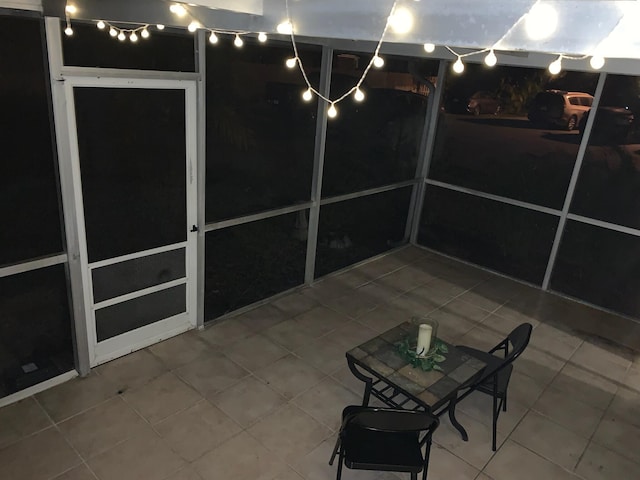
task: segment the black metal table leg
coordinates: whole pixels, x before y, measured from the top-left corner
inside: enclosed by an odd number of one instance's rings
[[[458,422],[455,416],[455,408],[457,403],[457,399],[452,399],[449,405],[448,412],[449,418],[452,424],[460,433],[463,441],[468,441],[468,435],[466,431],[462,425]]]
[[[361,373],[357,368],[353,362],[351,357],[347,354],[347,360],[349,369],[354,375],[357,378],[365,383],[365,390],[363,396],[362,405],[367,407],[369,402],[372,388],[373,379]]]

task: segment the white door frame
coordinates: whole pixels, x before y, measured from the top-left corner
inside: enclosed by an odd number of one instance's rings
[[[84,304],[87,329],[90,366],[95,366],[196,327],[197,321],[197,234],[187,232],[187,241],[90,264],[88,260],[87,245],[75,108],[73,88],[77,87],[158,89],[183,90],[185,94],[186,185],[187,223],[185,230],[190,225],[198,225],[197,208],[197,83],[192,80],[174,80],[92,77],[63,75],[68,124],[73,195],[77,214],[77,222],[81,271],[84,294]],[[186,280],[176,281],[125,295],[118,299],[133,298],[186,282],[186,313],[165,319],[98,343],[95,324],[95,309],[92,284],[91,269],[125,260],[185,247],[186,251],[185,267]],[[101,302],[98,306],[105,306],[105,302]]]

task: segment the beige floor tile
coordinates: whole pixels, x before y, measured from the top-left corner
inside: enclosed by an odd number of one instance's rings
[[[334,311],[324,306],[319,306],[296,317],[295,320],[305,331],[316,338],[324,335],[352,321],[343,314]]]
[[[192,331],[176,336],[147,348],[149,351],[163,362],[168,369],[173,370],[206,356],[212,351],[212,347],[201,339],[196,331]]]
[[[203,480],[194,469],[190,466],[186,466],[173,474],[166,478],[166,480]]]
[[[427,299],[415,294],[415,291],[410,291],[392,299],[388,304],[393,307],[399,308],[407,312],[408,318],[413,317],[428,316],[429,313],[439,308],[443,305],[443,302],[438,302],[428,299]]]
[[[287,467],[284,471],[275,476],[273,480],[303,480],[303,477],[289,467]]]
[[[85,459],[106,450],[134,435],[148,428],[146,422],[127,404],[118,396],[92,409],[71,418],[59,424],[60,430]]]
[[[0,409],[0,449],[29,435],[44,429],[50,427],[52,424],[45,412],[37,402],[31,397],[25,399]]]
[[[634,390],[624,387],[619,387],[608,409],[607,413],[613,414],[617,417],[622,419],[631,424],[640,427],[640,393]]]
[[[220,353],[215,352],[203,359],[193,362],[175,371],[179,377],[193,387],[204,396],[211,396],[216,394],[236,383],[247,376],[249,372]]]
[[[636,479],[640,477],[640,464],[635,463],[608,449],[592,442],[587,449],[576,469],[576,473],[586,480]]]
[[[611,381],[607,378],[592,372],[578,365],[568,363],[551,382],[550,386],[586,404],[602,409],[607,408],[618,388],[617,384]]]
[[[438,323],[437,337],[455,345],[460,344],[460,339],[469,332],[478,326],[478,323],[462,318],[449,318],[445,321],[440,321],[436,320]],[[427,317],[431,318],[431,314]]]
[[[376,280],[376,283],[386,287],[394,289],[401,292],[406,292],[426,283],[433,280],[434,277],[421,269],[411,266],[407,266],[390,273]]]
[[[272,388],[281,394],[287,399],[290,399],[320,382],[326,375],[294,355],[289,355],[262,369],[258,370],[255,375],[266,383]]]
[[[436,479],[457,480],[475,480],[480,471],[442,447],[438,445],[434,444],[431,449],[428,472],[428,478]]]
[[[242,340],[236,343],[224,350],[225,355],[246,369],[251,371],[268,366],[289,353],[286,349],[276,344],[263,335],[258,334]]]
[[[140,350],[102,365],[96,368],[96,372],[112,383],[119,391],[123,392],[129,389],[142,385],[166,372],[167,369],[161,361],[146,350]]]
[[[442,415],[440,425],[434,434],[434,442],[447,450],[479,470],[483,468],[494,454],[492,450],[492,432],[491,427],[484,424],[461,412],[456,412],[456,418],[463,426],[467,432],[469,437],[468,441],[463,441],[460,434],[451,424],[447,416]],[[505,439],[498,434],[497,443],[498,449]]]
[[[332,332],[323,337],[342,347],[345,352],[365,342],[379,334],[372,329],[363,325],[359,322],[351,321],[338,328]]]
[[[566,364],[566,361],[547,353],[541,351],[529,346],[514,363],[514,369],[535,379],[544,384],[548,384]]]
[[[375,279],[369,274],[358,269],[359,268],[354,268],[341,273],[335,276],[336,279],[340,281],[340,283],[344,285],[344,288],[358,288],[370,282]]]
[[[492,396],[476,391],[464,399],[457,405],[456,410],[466,414],[478,421],[488,426],[492,426],[492,417],[493,401]],[[508,397],[508,408],[506,412],[501,411],[498,420],[498,436],[503,438],[511,433],[527,412],[528,408]]]
[[[543,392],[545,388],[545,384],[518,372],[517,365],[511,376],[508,389],[508,401],[515,401],[527,407],[531,407],[536,402]]]
[[[537,349],[564,360],[569,360],[583,342],[582,338],[567,331],[567,329],[545,323],[541,323],[534,328],[532,333],[530,345]]]
[[[412,263],[422,259],[426,256],[430,255],[430,252],[414,245],[407,245],[389,254],[392,256],[405,263]]]
[[[456,293],[454,293],[454,289],[449,287],[443,288],[442,282],[435,280],[424,285],[419,286],[406,293],[418,299],[422,300],[429,309],[433,307],[439,307],[449,302],[457,295],[463,292],[465,289],[455,288]]]
[[[318,302],[310,297],[303,295],[299,292],[295,292],[275,300],[270,304],[284,314],[284,319],[291,318],[310,310],[318,306]]]
[[[89,466],[96,474],[100,480],[117,480],[164,479],[185,466],[185,462],[167,446],[157,434],[149,429],[142,433],[130,438],[109,450],[88,460]]]
[[[202,399],[202,396],[178,378],[173,373],[166,373],[145,385],[129,391],[123,395],[124,400],[141,414],[149,423],[154,424],[177,412],[188,408],[192,406]]]
[[[373,310],[380,302],[378,299],[358,289],[355,289],[347,294],[337,298],[326,301],[324,305],[351,318],[357,319],[369,311]]]
[[[634,425],[627,422],[623,419],[611,413],[606,413],[592,438],[592,441],[618,453],[628,459],[640,464],[640,450],[630,447],[640,445],[640,427]]]
[[[286,464],[279,459],[252,437],[246,433],[242,432],[205,455],[194,463],[193,467],[204,480],[236,479],[271,480],[287,470]]]
[[[486,328],[481,324],[471,330],[458,339],[458,344],[472,347],[484,351],[488,351],[503,341],[505,337]]]
[[[300,293],[305,296],[320,303],[326,302],[332,299],[345,295],[345,282],[338,276],[331,276],[315,283],[308,287],[302,289]]]
[[[621,381],[625,376],[628,368],[631,364],[631,359],[626,349],[603,343],[597,343],[592,340],[587,340],[576,351],[569,361],[594,373],[602,375],[613,381]]]
[[[411,314],[405,310],[392,305],[382,305],[360,317],[358,322],[375,331],[379,334],[392,328],[403,322],[410,320]]]
[[[580,436],[570,431],[536,412],[530,411],[510,436],[512,440],[569,471],[574,469],[588,444],[588,439]]]
[[[495,311],[508,300],[501,295],[498,295],[488,289],[484,290],[480,289],[481,284],[468,291],[461,294],[457,299],[471,304],[486,311],[491,312]]]
[[[443,323],[454,322],[459,319],[463,319],[471,322],[478,323],[482,321],[491,314],[489,312],[476,306],[460,300],[456,298],[439,309],[431,313],[430,317],[435,319]]]
[[[59,422],[83,411],[93,407],[115,396],[118,392],[118,388],[106,378],[96,373],[92,373],[86,377],[78,377],[41,393],[36,396],[37,400],[43,407],[55,422]]]
[[[355,376],[351,371],[348,366],[349,365],[345,365],[339,369],[331,374],[332,378],[336,379],[340,383],[346,387],[357,395],[361,397],[364,393],[365,383],[357,378]]]
[[[514,322],[518,325],[522,323],[531,323],[534,327],[539,324],[538,316],[536,313],[535,309],[523,305],[517,300],[510,300],[493,312],[493,313],[498,316],[510,321]]]
[[[51,427],[0,450],[0,478],[8,480],[47,480],[68,471],[73,467],[80,464],[81,460],[56,429]]]
[[[255,330],[241,322],[238,317],[233,317],[211,325],[207,325],[205,329],[197,333],[199,337],[215,347],[230,345],[255,333]]]
[[[356,405],[361,404],[361,398],[333,379],[328,377],[318,384],[294,399],[293,402],[303,410],[317,420],[335,430],[339,429],[341,418],[341,411],[348,405]]]
[[[551,462],[539,456],[522,446],[508,439],[483,471],[495,480],[510,480],[516,478],[520,480],[579,480],[579,478]]]
[[[287,349],[292,351],[301,346],[309,343],[316,339],[318,335],[313,334],[308,331],[299,323],[294,319],[289,319],[265,330],[263,334],[273,341]]]
[[[483,473],[480,473],[476,478],[475,480],[495,480],[493,479],[487,475]]]
[[[96,477],[84,463],[80,465],[71,469],[59,476],[56,476],[53,480],[96,480]]]
[[[263,418],[246,431],[268,449],[289,463],[302,456],[306,455],[324,440],[331,435],[331,430],[317,421],[294,405],[289,403],[282,408]]]
[[[277,324],[293,316],[303,312],[318,304],[310,300],[298,293],[292,293],[269,304],[262,305],[235,317],[235,320],[240,322],[246,326],[253,332],[260,332],[265,329]]]
[[[240,432],[242,428],[227,415],[207,401],[202,401],[192,407],[171,417],[156,425],[155,429],[171,448],[189,462],[193,461]]]
[[[358,288],[358,291],[371,297],[377,299],[380,304],[388,303],[399,296],[405,292],[400,291],[390,287],[379,284],[375,281],[369,283]]]
[[[344,347],[338,345],[330,340],[323,337],[307,345],[300,347],[294,353],[319,370],[326,374],[330,374],[338,369],[346,363]]]
[[[577,434],[586,438],[590,437],[596,429],[604,413],[603,411],[594,407],[581,402],[552,387],[548,387],[532,408],[536,411],[548,417],[557,423]]]
[[[502,317],[495,314],[491,314],[483,320],[481,325],[485,328],[495,332],[504,338],[518,326],[523,323],[506,317]]]
[[[220,394],[210,398],[211,402],[218,407],[233,419],[245,428],[262,418],[282,405],[286,402],[285,398],[274,390],[254,377],[248,377]]]
[[[640,393],[640,366],[634,363],[630,367],[622,381],[622,384],[626,387]],[[640,354],[638,354],[639,359],[640,358]]]
[[[403,261],[392,255],[385,255],[374,260],[363,264],[357,267],[356,269],[374,279],[392,272],[406,265]]]
[[[448,278],[441,273],[439,273],[434,275],[436,279],[426,284],[425,288],[433,289],[447,295],[457,297],[474,286],[477,282],[466,279]]]

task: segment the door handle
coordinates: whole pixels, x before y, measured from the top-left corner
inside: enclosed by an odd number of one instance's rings
[[[197,225],[193,225],[190,231],[191,232],[198,232],[199,230]]]

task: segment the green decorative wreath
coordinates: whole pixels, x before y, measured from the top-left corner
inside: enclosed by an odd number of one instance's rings
[[[439,339],[435,339],[428,353],[423,356],[419,356],[416,352],[416,345],[415,341],[411,344],[409,335],[395,344],[398,353],[415,368],[417,367],[425,371],[429,371],[433,370],[440,371],[444,370],[437,364],[446,360],[445,354],[449,352],[446,344]]]

